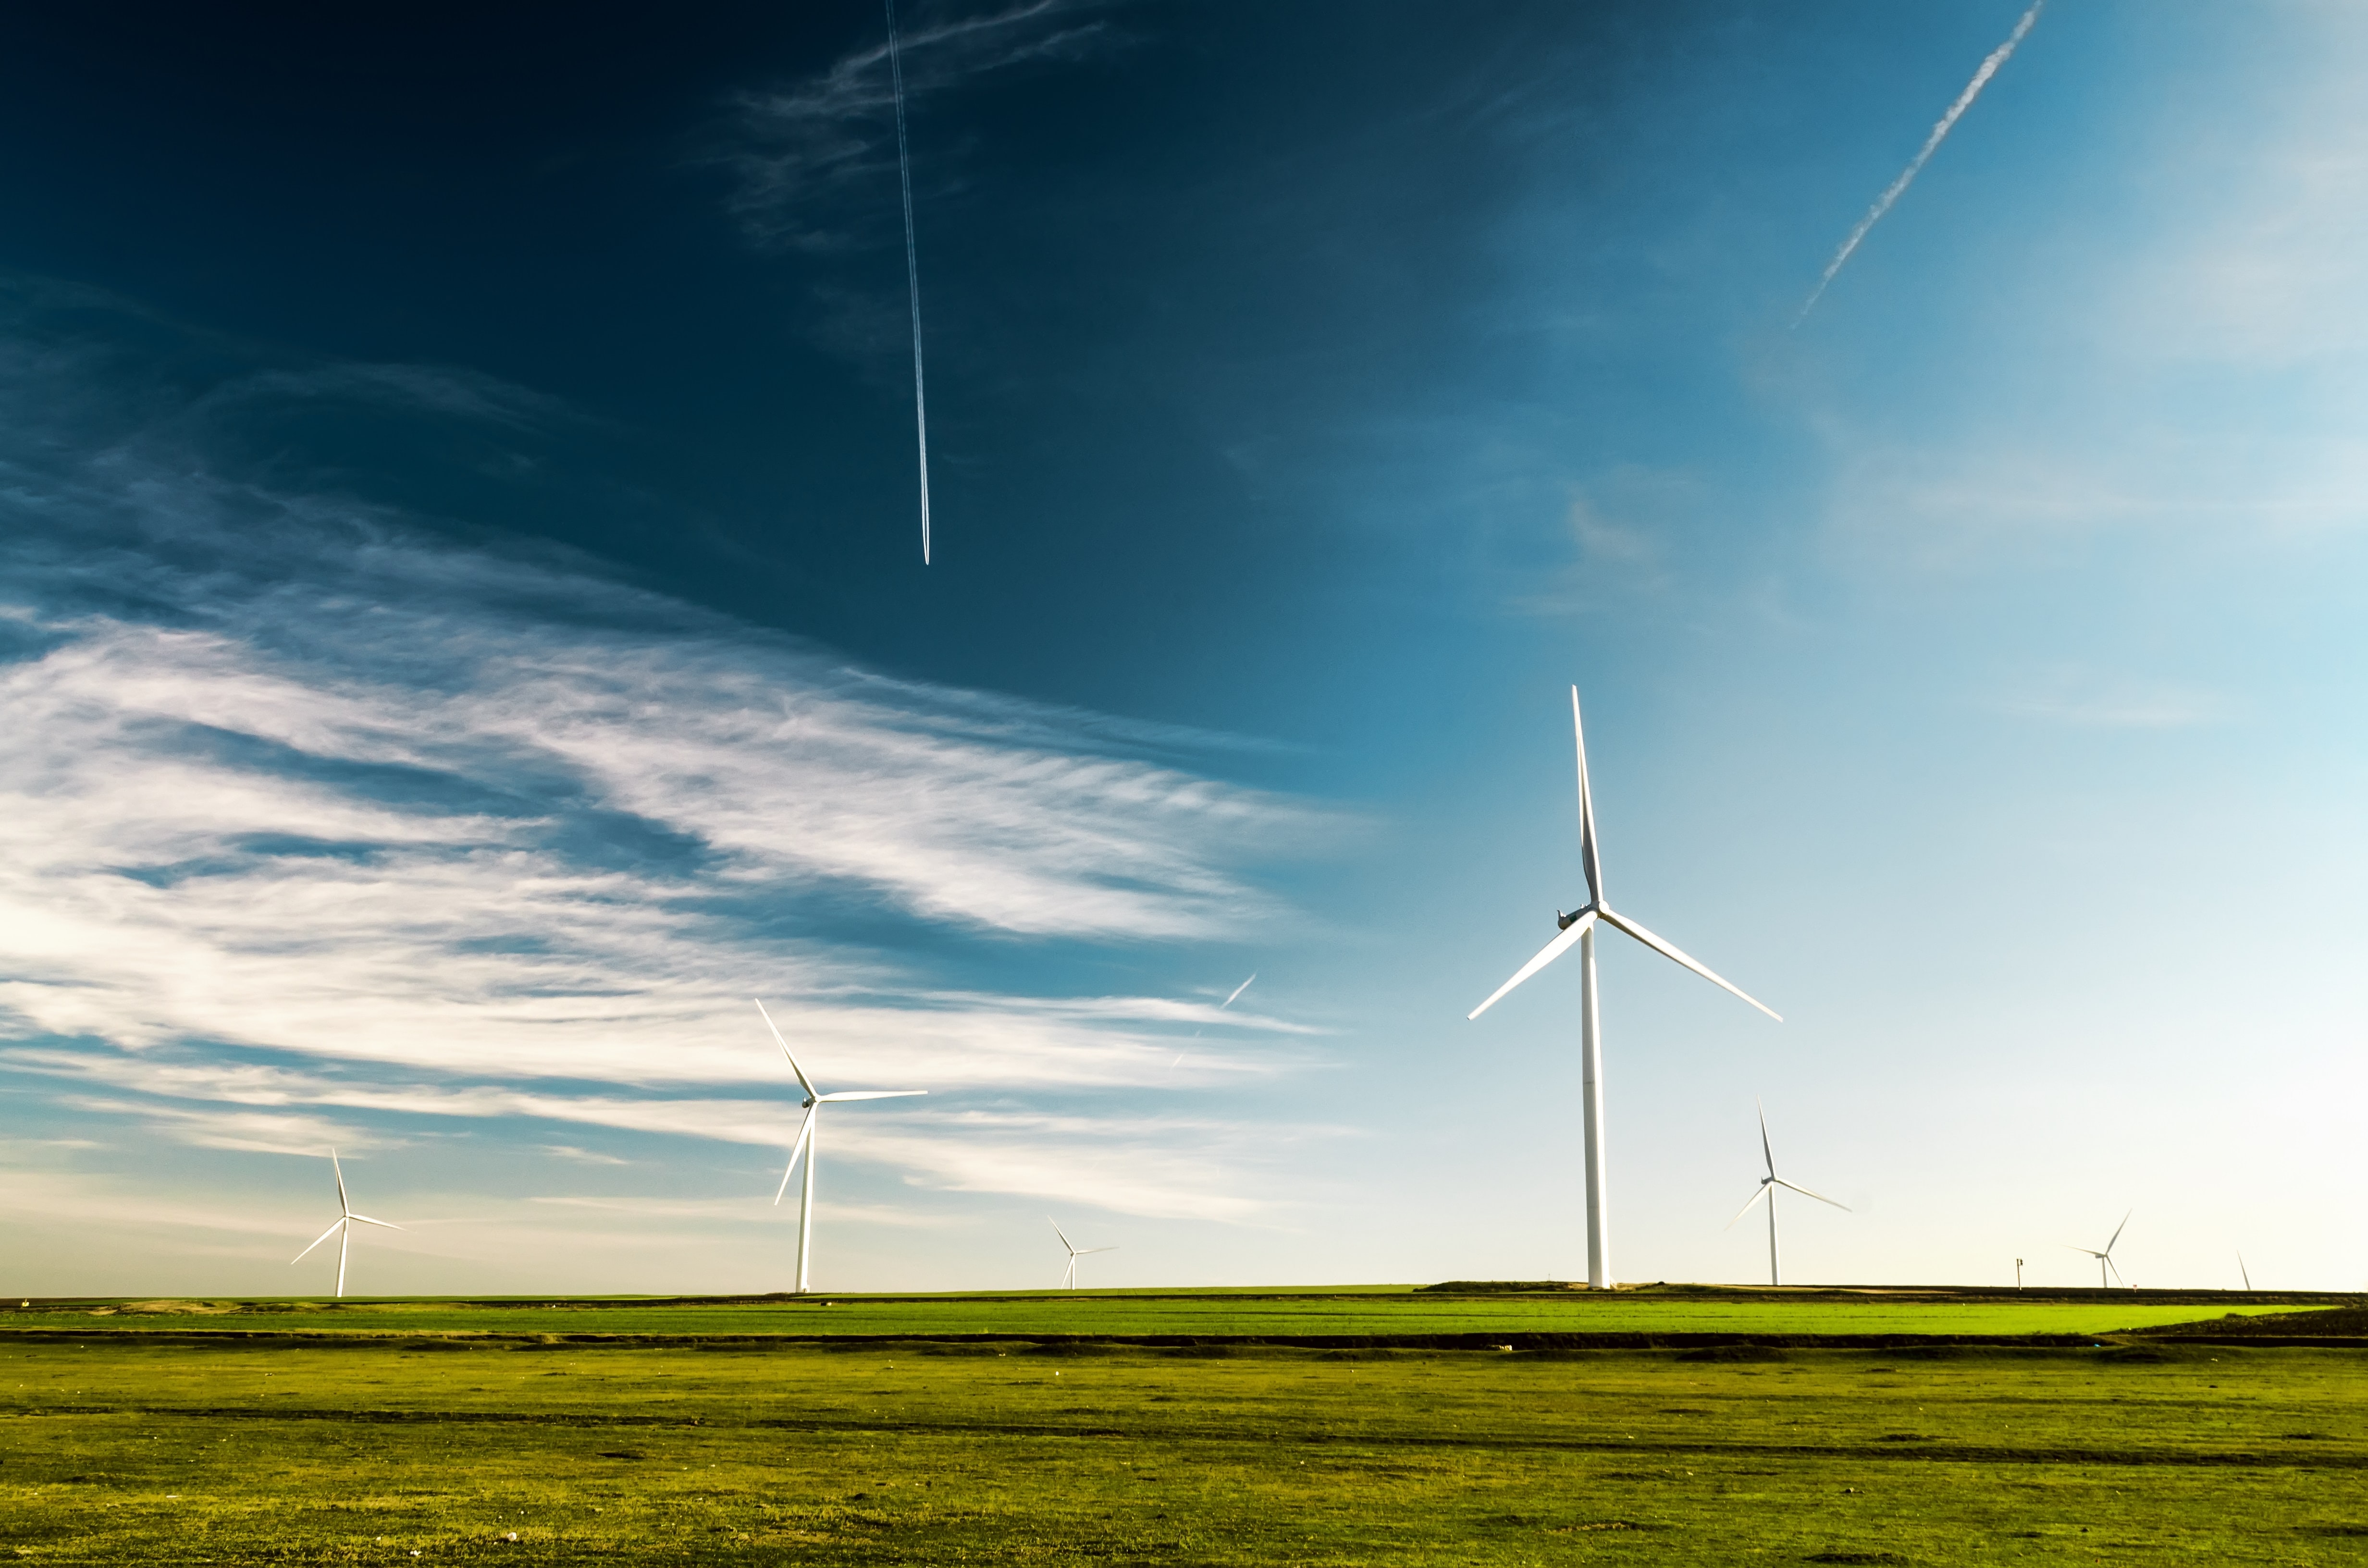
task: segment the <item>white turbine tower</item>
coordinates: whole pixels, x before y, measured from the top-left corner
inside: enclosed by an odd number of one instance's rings
[[[2105,1250],[2100,1251],[2067,1244],[2067,1249],[2082,1252],[2099,1260],[2100,1268],[2100,1289],[2110,1288],[2109,1271],[2112,1278],[2120,1278],[2118,1267],[2112,1262],[2112,1252],[2134,1210],[2125,1212],[2124,1219],[2115,1231]]]
[[[1508,993],[1577,944],[1581,957],[1582,1108],[1586,1161],[1589,1288],[1600,1290],[1612,1288],[1608,1232],[1607,1155],[1601,1087],[1601,1056],[1594,929],[1599,923],[1613,927],[1733,994],[1781,1023],[1781,1016],[1632,920],[1612,911],[1605,901],[1577,694],[1571,688],[1577,755],[1582,867],[1589,897],[1586,905],[1575,913],[1556,916],[1561,933],[1467,1017],[1474,1020]]]
[[[291,1267],[336,1233],[340,1239],[336,1290],[336,1297],[342,1299],[346,1278],[351,1223],[358,1222],[399,1230],[403,1227],[357,1213],[351,1210],[337,1155],[334,1149],[330,1150],[341,1212],[341,1218],[291,1260]]]
[[[821,1104],[927,1095],[925,1090],[879,1091],[845,1091],[825,1095],[816,1092],[759,999],[756,1004],[768,1028],[781,1047],[805,1096],[802,1103],[805,1114],[774,1203],[778,1207],[803,1154],[804,1161],[804,1176],[802,1184],[796,1290],[802,1295],[809,1290],[810,1247],[813,1226],[818,1111]]]
[[[1048,1223],[1052,1224],[1069,1256],[1068,1265],[1063,1279],[1062,1289],[1076,1289],[1078,1270],[1077,1259],[1084,1256],[1118,1249],[1116,1245],[1079,1249],[1072,1244],[1055,1221],[1048,1216]]]
[[[1765,1119],[1764,1108],[1755,1099],[1759,1111],[1763,1154],[1767,1174],[1761,1180],[1758,1190],[1726,1224],[1729,1229],[1764,1198],[1767,1204],[1770,1276],[1771,1286],[1782,1285],[1774,1188],[1781,1187],[1850,1212],[1848,1207],[1782,1178],[1775,1173]]]

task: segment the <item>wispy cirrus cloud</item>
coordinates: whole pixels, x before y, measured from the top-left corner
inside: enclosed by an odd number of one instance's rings
[[[780,1101],[674,1097],[681,1085],[777,1084],[782,1072],[747,999],[766,995],[814,1073],[1004,1093],[1167,1085],[1167,1037],[1217,1017],[1203,1000],[990,992],[939,978],[934,953],[967,942],[1149,945],[1247,936],[1286,914],[1256,869],[1338,835],[1337,813],[1214,778],[1193,764],[1227,744],[1216,737],[858,670],[822,650],[610,581],[580,561],[452,547],[392,508],[214,466],[190,401],[106,392],[105,365],[0,326],[0,505],[10,521],[0,623],[0,1032],[24,1042],[6,1063],[17,1073],[108,1085],[107,1113],[202,1148],[289,1151],[393,1137],[402,1118],[512,1118],[759,1144],[783,1138]],[[363,391],[481,427],[546,416],[536,397],[424,369],[361,377]],[[1030,1161],[973,1126],[958,1152],[910,1167],[938,1184],[987,1191],[997,1159],[1030,1192],[1077,1160]],[[238,378],[237,409],[354,385],[335,371]],[[1296,1051],[1208,1053],[1194,1081],[1272,1072]],[[1221,1020],[1236,1036],[1281,1042],[1313,1032],[1284,1019],[1235,1011]],[[909,1153],[877,1123],[842,1146]]]
[[[2232,704],[2226,694],[2190,683],[2149,680],[2069,665],[2031,675],[1987,702],[1987,706],[2009,715],[2077,728],[2139,730],[2183,729],[2226,722],[2232,716]]]
[[[393,1148],[402,1139],[371,1129],[408,1117],[424,1132],[458,1121],[530,1120],[786,1150],[800,1115],[792,1098],[666,1097],[522,1089],[490,1084],[359,1082],[278,1066],[195,1062],[160,1064],[141,1057],[19,1049],[0,1059],[16,1071],[107,1083],[117,1096],[66,1095],[61,1104],[136,1122],[158,1137],[196,1147],[296,1154]],[[1156,1216],[1245,1221],[1276,1207],[1233,1173],[1272,1155],[1279,1145],[1338,1140],[1342,1130],[1326,1127],[1247,1127],[1208,1116],[1037,1110],[1009,1105],[939,1108],[915,1102],[834,1117],[828,1131],[833,1155],[891,1165],[916,1188],[1088,1200],[1101,1209]],[[623,1164],[569,1145],[541,1147],[575,1160]],[[326,1107],[366,1114],[369,1124],[320,1114]]]
[[[310,1114],[176,1107],[83,1096],[66,1096],[60,1102],[79,1111],[136,1119],[152,1131],[188,1146],[245,1153],[317,1155],[335,1148],[347,1153],[387,1147],[389,1141],[350,1122]]]
[[[739,95],[734,101],[733,149],[723,157],[738,177],[731,207],[751,234],[765,243],[808,250],[839,249],[865,232],[889,237],[896,177],[892,92],[884,32],[877,41],[848,53],[812,78]],[[1030,0],[968,16],[925,8],[906,18],[900,40],[907,102],[918,102],[973,80],[1030,65],[1075,62],[1117,48],[1125,40],[1106,15],[1111,0]],[[849,214],[871,207],[868,222]],[[924,163],[944,170],[943,158]]]

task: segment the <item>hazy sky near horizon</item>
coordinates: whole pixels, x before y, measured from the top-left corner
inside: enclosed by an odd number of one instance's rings
[[[2114,1224],[2135,1282],[2358,1289],[2368,703],[2368,14],[2330,1],[2057,0],[1798,325],[1827,262],[2025,6],[1722,4],[1292,6],[1029,0],[911,7],[904,43],[929,374],[936,564],[919,564],[901,214],[876,7],[75,8],[9,22],[0,76],[0,926],[1,1289],[43,1294],[325,1290],[334,1263],[285,1261],[333,1216],[332,1143],[364,1210],[410,1227],[357,1241],[358,1292],[785,1289],[795,1216],[770,1204],[796,1106],[750,998],[764,995],[824,1088],[928,1087],[928,1098],[833,1108],[822,1131],[823,1289],[1050,1286],[1063,1268],[1053,1214],[1112,1286],[1583,1276],[1575,965],[1548,971],[1475,1024],[1463,1018],[1580,901],[1565,693],[1584,694],[1609,889],[1617,904],[1784,1013],[1781,1026],[1617,937],[1603,945],[1615,1273],[1623,1279],[1764,1278],[1764,1232],[1724,1224],[1759,1176],[1756,1096],[1785,1174],[1853,1210],[1785,1210],[1790,1278],[2083,1284]]]

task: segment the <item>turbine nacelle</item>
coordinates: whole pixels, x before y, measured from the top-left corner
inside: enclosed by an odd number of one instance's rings
[[[1500,999],[1574,946],[1600,924],[1617,930],[1728,992],[1780,1023],[1782,1016],[1632,919],[1614,911],[1599,898],[1581,909],[1555,917],[1560,934],[1468,1016],[1467,1020],[1476,1019]]]

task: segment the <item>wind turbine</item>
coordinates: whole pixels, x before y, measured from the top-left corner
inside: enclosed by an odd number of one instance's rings
[[[1608,1230],[1607,1155],[1601,1085],[1600,1036],[1594,931],[1599,922],[1616,929],[1728,991],[1781,1023],[1781,1016],[1632,920],[1612,911],[1605,901],[1577,693],[1571,688],[1577,756],[1582,868],[1589,897],[1587,904],[1572,914],[1556,915],[1561,933],[1466,1017],[1475,1019],[1502,997],[1576,944],[1581,956],[1582,1110],[1586,1161],[1589,1288],[1600,1290],[1612,1288]]]
[[[2120,1278],[2118,1268],[2112,1261],[2112,1253],[2135,1210],[2125,1212],[2124,1221],[2119,1225],[2103,1251],[2067,1245],[2068,1250],[2081,1251],[2099,1260],[2100,1267],[2100,1288],[2110,1288],[2109,1272],[2113,1278]]]
[[[1048,1222],[1052,1224],[1069,1256],[1069,1262],[1064,1277],[1062,1289],[1076,1289],[1078,1267],[1076,1259],[1084,1256],[1118,1249],[1116,1245],[1080,1249],[1076,1247],[1061,1230],[1057,1223],[1048,1216]]]
[[[334,1234],[339,1235],[340,1242],[336,1290],[336,1297],[342,1299],[346,1277],[351,1222],[359,1222],[399,1231],[403,1227],[357,1213],[351,1210],[336,1153],[333,1148],[330,1152],[341,1210],[341,1218],[291,1261],[291,1267]]]
[[[762,1017],[787,1057],[805,1096],[801,1104],[806,1112],[774,1202],[778,1207],[803,1154],[805,1163],[800,1208],[799,1238],[796,1291],[802,1295],[809,1290],[809,1267],[813,1218],[817,1114],[821,1104],[927,1095],[925,1090],[881,1091],[845,1091],[825,1095],[818,1093],[803,1071],[760,1000],[756,1001]]]
[[[1848,1207],[1782,1178],[1775,1173],[1765,1120],[1764,1108],[1756,1098],[1755,1106],[1759,1108],[1763,1153],[1768,1174],[1762,1178],[1758,1190],[1727,1223],[1729,1230],[1756,1204],[1766,1199],[1769,1228],[1769,1242],[1771,1287],[1781,1285],[1781,1275],[1774,1188],[1780,1187],[1848,1211]]]

